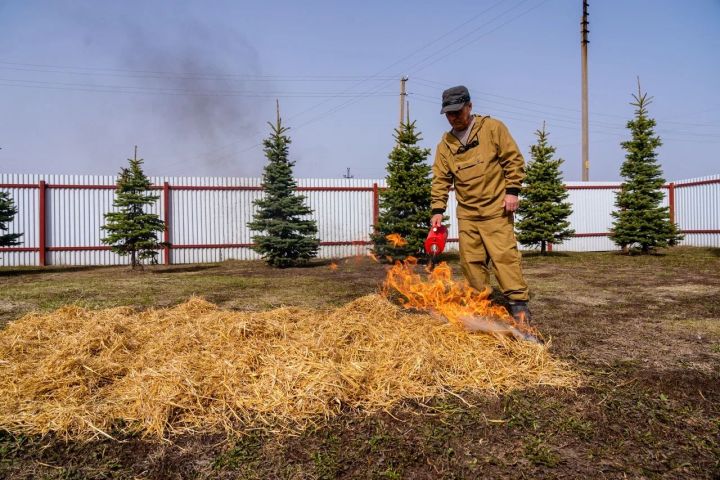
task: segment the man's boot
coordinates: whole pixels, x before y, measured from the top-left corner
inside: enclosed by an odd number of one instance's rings
[[[532,316],[527,301],[522,301],[510,300],[509,303],[510,309],[510,313],[515,320],[519,323],[523,324],[530,325],[532,321]]]

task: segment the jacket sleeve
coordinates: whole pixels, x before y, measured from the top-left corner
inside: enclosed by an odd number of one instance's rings
[[[447,206],[449,191],[453,183],[453,176],[445,157],[441,152],[441,146],[438,145],[432,170],[433,176],[431,186],[431,208],[433,214],[442,213],[446,210]]]
[[[506,192],[517,195],[521,188],[523,180],[525,179],[525,164],[524,159],[517,145],[506,126],[502,122],[498,122],[497,133],[497,141],[499,162],[503,170],[506,184]]]

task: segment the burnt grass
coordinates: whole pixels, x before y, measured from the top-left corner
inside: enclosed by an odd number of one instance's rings
[[[720,478],[720,249],[680,248],[648,256],[624,256],[614,253],[524,255],[525,274],[533,292],[532,307],[536,325],[551,342],[551,351],[581,372],[585,380],[578,390],[539,388],[516,391],[498,397],[464,391],[462,399],[452,396],[434,398],[424,404],[409,401],[388,412],[372,415],[348,411],[296,436],[282,436],[253,431],[230,439],[223,434],[176,436],[163,441],[126,437],[119,442],[101,439],[86,442],[66,441],[53,436],[31,437],[0,431],[0,479],[117,479],[244,478],[331,479],[338,478],[391,479],[560,478]],[[140,308],[173,305],[196,293],[228,309],[263,309],[286,304],[328,309],[374,291],[385,276],[385,266],[354,258],[331,272],[328,262],[319,261],[304,268],[274,270],[256,262],[226,262],[212,265],[153,267],[134,274],[123,268],[0,269],[0,325],[32,310],[48,310],[68,302],[89,306],[135,305]],[[457,258],[448,257],[457,273]]]

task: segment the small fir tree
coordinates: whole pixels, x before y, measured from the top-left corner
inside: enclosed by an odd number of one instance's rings
[[[611,213],[615,220],[612,227],[612,240],[627,253],[634,247],[639,247],[640,251],[645,254],[656,248],[676,245],[683,237],[679,232],[678,227],[669,219],[669,208],[660,206],[664,196],[661,189],[665,183],[661,168],[657,162],[656,149],[662,145],[661,139],[654,134],[655,120],[648,117],[647,107],[652,99],[642,92],[638,81],[638,94],[633,96],[635,101],[630,103],[635,107],[635,118],[627,123],[627,128],[632,132],[632,139],[621,144],[626,151],[625,161],[621,168],[621,175],[625,179],[616,195],[615,206],[619,209]]]
[[[12,198],[8,192],[0,192],[0,232],[6,232],[9,228],[9,223],[13,221],[14,217],[17,213],[17,209]],[[24,234],[21,233],[0,233],[0,246],[12,246],[20,244],[19,238]]]
[[[421,252],[428,231],[431,214],[431,167],[426,161],[431,149],[421,148],[416,144],[421,140],[420,133],[416,131],[415,123],[408,120],[395,130],[396,145],[389,155],[389,161],[386,167],[387,175],[387,189],[381,192],[379,202],[380,212],[377,225],[371,237],[373,244],[373,253],[380,258],[394,261],[401,260]],[[397,234],[406,241],[398,243],[387,238],[390,234]]]
[[[118,210],[104,214],[106,224],[101,228],[108,233],[107,237],[103,238],[102,242],[111,246],[111,251],[122,256],[130,255],[132,270],[142,266],[142,260],[150,259],[153,264],[157,263],[157,250],[166,245],[158,240],[158,232],[165,230],[164,222],[155,214],[144,211],[158,200],[159,196],[150,194],[151,181],[145,175],[141,167],[143,160],[137,158],[137,147],[135,147],[135,154],[133,159],[128,159],[130,166],[122,169],[119,176],[113,205]]]
[[[289,128],[282,126],[279,109],[276,124],[268,123],[272,130],[270,136],[263,141],[264,151],[269,163],[264,167],[263,178],[264,197],[253,202],[258,209],[252,221],[247,224],[250,229],[261,233],[252,237],[255,244],[253,249],[261,255],[269,265],[283,268],[303,263],[316,256],[319,246],[316,221],[306,218],[312,214],[312,210],[305,204],[305,197],[296,194],[297,184],[293,177],[294,162],[288,159],[290,139],[286,134]]]
[[[534,132],[538,138],[537,143],[530,147],[532,160],[528,164],[525,185],[520,194],[521,200],[518,212],[519,219],[516,225],[518,232],[517,238],[520,243],[527,246],[540,246],[542,256],[546,254],[548,244],[557,244],[572,236],[575,232],[570,227],[568,219],[572,212],[571,204],[567,200],[569,195],[564,186],[560,166],[564,161],[560,159],[552,159],[556,149],[547,143],[548,135],[543,122],[543,128]]]

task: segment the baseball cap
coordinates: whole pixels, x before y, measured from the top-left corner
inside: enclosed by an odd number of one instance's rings
[[[444,113],[461,110],[465,103],[470,102],[470,95],[468,89],[464,86],[456,86],[446,89],[442,94],[442,105],[441,114],[446,114]]]

